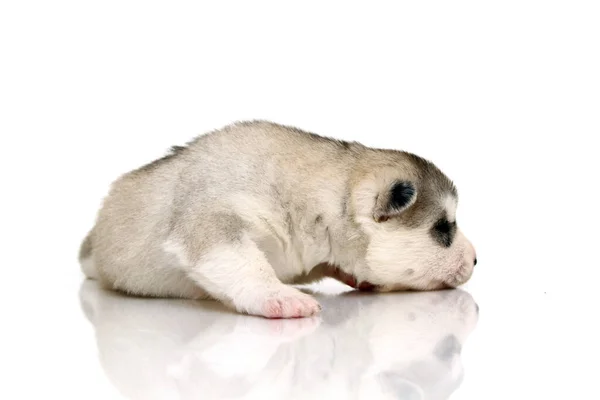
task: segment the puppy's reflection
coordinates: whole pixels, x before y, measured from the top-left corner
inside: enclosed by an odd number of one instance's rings
[[[460,290],[414,293],[365,294],[353,292],[336,296],[315,295],[323,306],[323,315],[311,319],[269,320],[231,313],[216,302],[137,298],[126,297],[101,289],[95,281],[83,282],[80,294],[83,309],[95,328],[101,364],[112,382],[127,397],[133,399],[290,399],[329,398],[390,399],[447,399],[461,383],[463,373],[460,357],[461,347],[477,322],[477,306],[469,294]]]

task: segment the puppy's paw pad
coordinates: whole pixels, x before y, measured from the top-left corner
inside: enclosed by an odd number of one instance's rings
[[[319,303],[313,298],[300,292],[289,294],[280,294],[266,298],[263,303],[261,309],[260,314],[267,318],[296,318],[309,317],[318,313],[321,309]]]

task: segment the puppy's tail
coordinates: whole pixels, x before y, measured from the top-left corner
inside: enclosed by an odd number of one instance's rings
[[[79,254],[79,260],[81,267],[83,273],[89,278],[98,279],[98,273],[96,268],[94,262],[92,255],[93,249],[93,245],[92,238],[93,230],[88,233],[88,234],[81,244]]]

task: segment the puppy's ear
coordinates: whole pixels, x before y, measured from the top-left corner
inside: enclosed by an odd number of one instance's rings
[[[375,203],[375,207],[373,213],[374,220],[378,222],[383,222],[399,215],[411,206],[416,201],[417,195],[417,191],[415,186],[412,182],[406,181],[394,181],[391,186],[386,187],[382,192],[380,192]]]

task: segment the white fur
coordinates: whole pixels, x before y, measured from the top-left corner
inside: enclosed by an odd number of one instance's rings
[[[249,237],[243,236],[239,244],[224,245],[215,248],[203,256],[198,263],[190,272],[190,277],[214,297],[232,306],[240,312],[275,318],[304,317],[317,313],[320,309],[319,304],[311,297],[290,286],[284,285],[277,277],[275,272],[263,253]]]
[[[183,267],[188,267],[190,263],[187,257],[186,251],[184,246],[172,240],[167,240],[162,246],[164,251],[169,254],[175,256],[179,264]]]
[[[448,195],[445,199],[444,204],[447,213],[447,217],[450,222],[452,222],[456,221],[457,200],[456,197]]]
[[[361,278],[381,286],[382,291],[406,289],[418,289],[423,290],[440,288],[446,286],[458,286],[469,278],[473,270],[474,252],[472,246],[458,229],[452,245],[448,248],[442,247],[432,239],[429,233],[430,227],[425,226],[420,228],[404,228],[389,230],[384,227],[373,231],[367,257],[367,264],[379,266],[376,272],[367,268]],[[394,281],[402,283],[393,284]]]

